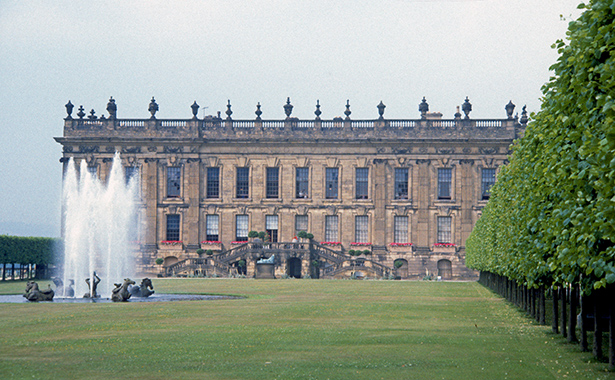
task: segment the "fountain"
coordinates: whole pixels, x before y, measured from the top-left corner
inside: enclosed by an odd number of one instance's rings
[[[139,180],[134,176],[127,182],[119,153],[115,153],[107,183],[103,184],[96,176],[89,171],[86,161],[82,160],[78,171],[72,158],[69,160],[64,179],[63,201],[64,219],[64,255],[61,278],[64,285],[74,281],[74,296],[79,297],[83,295],[90,296],[89,279],[99,279],[97,294],[108,297],[114,288],[114,281],[135,276],[134,254],[130,248],[130,243],[137,240],[137,214],[134,200]]]

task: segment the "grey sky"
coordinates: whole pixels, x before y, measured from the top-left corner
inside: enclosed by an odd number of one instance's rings
[[[66,101],[104,115],[108,97],[115,97],[120,118],[147,118],[150,98],[154,95],[160,107],[158,118],[190,118],[192,101],[208,108],[198,116],[223,111],[230,98],[236,119],[253,119],[256,102],[261,102],[264,119],[283,119],[283,105],[289,95],[294,106],[293,116],[312,119],[315,102],[319,98],[324,119],[342,116],[346,99],[350,99],[353,119],[377,118],[376,106],[381,100],[387,105],[385,118],[419,118],[418,105],[425,95],[432,111],[442,112],[449,119],[468,95],[473,105],[472,118],[505,118],[504,106],[511,99],[519,112],[525,103],[530,111],[538,111],[541,86],[549,79],[549,67],[557,60],[557,54],[550,46],[565,35],[568,22],[560,19],[561,14],[570,20],[578,17],[577,0],[541,0],[423,1],[397,0],[365,1],[284,1],[280,0],[246,1],[124,1],[0,0],[0,229],[0,233],[59,237],[61,186],[61,150],[52,137],[61,136]]]

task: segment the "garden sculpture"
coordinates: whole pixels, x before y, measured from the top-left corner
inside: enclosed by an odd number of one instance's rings
[[[70,283],[66,286],[63,285],[63,281],[60,277],[56,277],[52,279],[52,280],[56,287],[56,292],[58,296],[65,297],[74,297],[74,291],[73,287],[74,283],[74,280],[70,279]]]
[[[272,256],[267,259],[261,259],[257,261],[257,264],[274,264],[275,260],[275,256],[273,253]]]
[[[136,283],[127,277],[122,284],[114,284],[116,288],[112,290],[111,300],[114,302],[126,302],[131,297],[131,293],[127,290],[129,285],[133,285]]]
[[[96,298],[101,296],[96,293],[97,286],[98,284],[101,280],[97,275],[95,271],[93,273],[94,280],[92,286],[90,283],[90,278],[87,278],[85,281],[90,289],[90,292],[84,294],[83,298]]]
[[[152,282],[149,278],[144,278],[139,285],[130,286],[129,288],[129,292],[130,292],[132,296],[139,297],[148,297],[154,293]]]
[[[28,281],[25,291],[23,295],[27,300],[32,302],[45,301],[52,301],[54,296],[54,291],[50,287],[45,290],[40,291],[37,283],[33,281]]]

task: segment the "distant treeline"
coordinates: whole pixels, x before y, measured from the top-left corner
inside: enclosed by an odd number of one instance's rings
[[[20,264],[24,266],[31,264],[36,264],[39,271],[53,262],[54,257],[54,253],[61,243],[61,239],[41,237],[24,237],[4,235],[0,235],[0,264],[2,264],[3,274],[3,279],[7,264]]]

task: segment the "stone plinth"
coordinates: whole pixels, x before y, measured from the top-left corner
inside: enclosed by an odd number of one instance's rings
[[[275,264],[271,263],[257,263],[256,265],[255,276],[256,279],[275,279]]]

